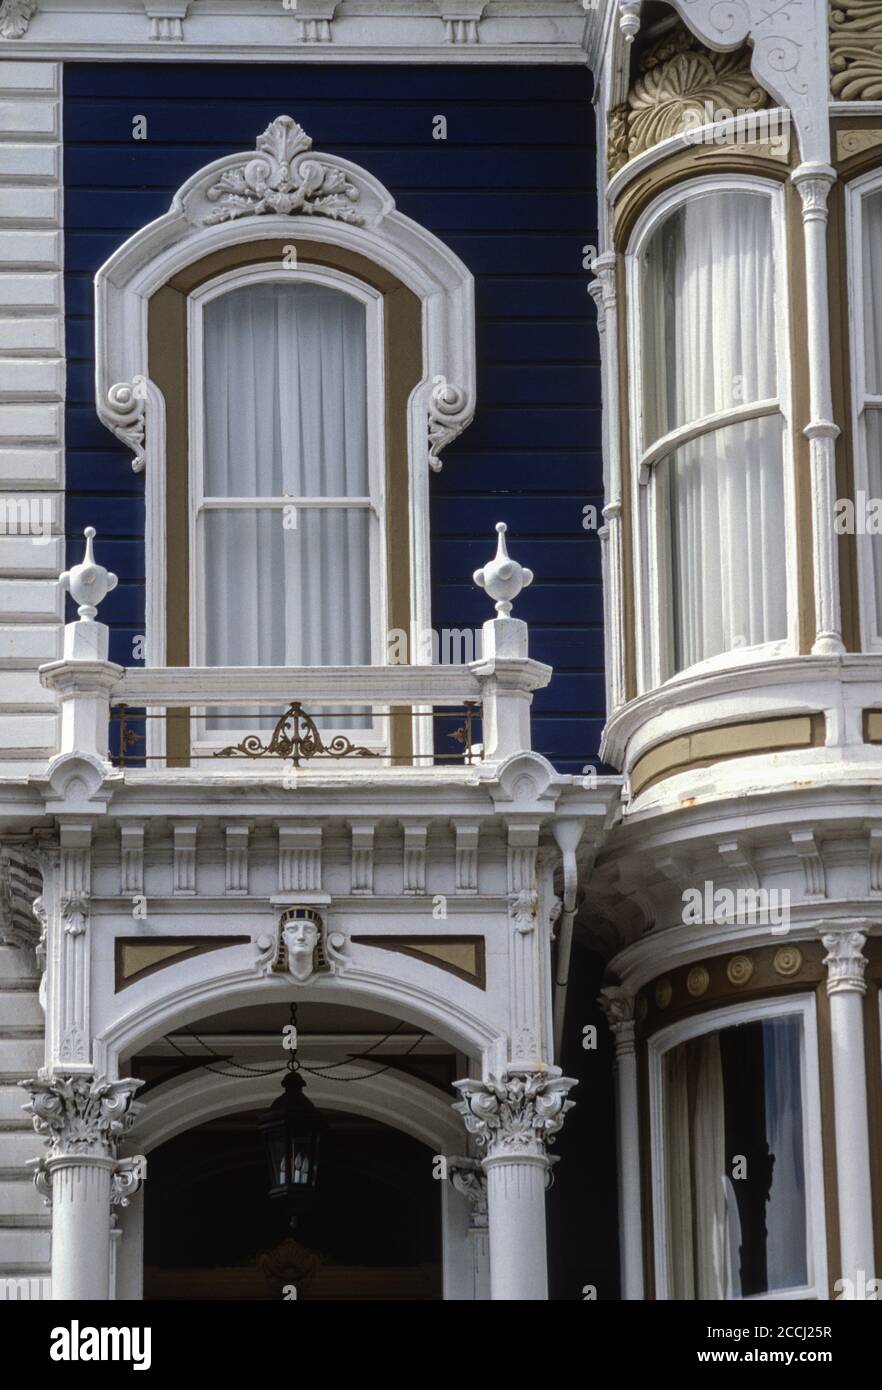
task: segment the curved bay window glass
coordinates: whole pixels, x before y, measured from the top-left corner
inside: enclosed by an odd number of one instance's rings
[[[863,372],[858,362],[857,379],[863,382],[857,404],[862,426],[867,492],[869,498],[882,499],[882,190],[864,197],[862,212],[862,292],[860,296],[863,319]],[[870,645],[879,646],[882,642],[882,535],[873,533],[877,527],[866,524],[866,541],[871,559],[871,585],[869,594],[865,589],[865,608],[871,621]]]
[[[723,653],[785,639],[788,626],[784,535],[783,418],[779,400],[774,243],[771,199],[764,194],[738,190],[700,193],[671,210],[650,234],[639,259],[641,397],[639,460],[642,481],[654,481],[652,509],[657,575],[660,678]]]
[[[726,1300],[768,1295],[805,1288],[809,1283],[806,1178],[802,1084],[803,1022],[800,1016],[791,1015],[741,1023],[688,1039],[661,1056],[668,1298],[688,1300]]]

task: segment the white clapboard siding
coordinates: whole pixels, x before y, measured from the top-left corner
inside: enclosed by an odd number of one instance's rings
[[[16,53],[14,60],[0,60],[0,776],[26,772],[53,753],[58,743],[54,697],[39,686],[37,666],[60,655],[63,605],[56,578],[64,565],[63,459],[64,345],[62,270],[63,258],[61,159],[62,114],[60,65],[28,60]],[[0,1135],[0,1170],[4,1168],[3,1141]]]

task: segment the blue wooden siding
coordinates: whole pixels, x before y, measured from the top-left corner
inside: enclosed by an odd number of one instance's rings
[[[445,452],[443,472],[432,478],[433,621],[436,628],[478,626],[490,613],[488,600],[471,582],[472,571],[492,556],[495,521],[507,521],[512,553],[537,574],[515,609],[531,626],[532,655],[555,666],[555,679],[535,698],[534,744],[563,770],[578,771],[596,755],[604,708],[599,541],[582,524],[585,504],[601,505],[600,382],[593,303],[587,293],[582,247],[597,240],[591,78],[586,70],[566,67],[234,66],[153,62],[149,64],[72,64],[65,66],[64,151],[68,380],[67,439],[67,534],[75,539],[89,523],[99,530],[101,560],[118,572],[121,582],[102,609],[112,626],[112,658],[131,665],[133,640],[144,624],[144,484],[94,413],[92,279],[97,268],[132,232],[167,210],[174,190],[198,168],[227,153],[249,149],[269,121],[284,111],[301,122],[319,148],[363,165],[391,188],[400,209],[444,239],[469,266],[477,282],[478,414],[471,428]],[[447,141],[433,140],[433,117],[447,116]],[[132,139],[132,121],[146,116],[148,139]],[[80,558],[81,542],[70,539],[71,559]]]

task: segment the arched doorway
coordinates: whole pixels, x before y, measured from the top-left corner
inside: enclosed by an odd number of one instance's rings
[[[289,1020],[289,1002],[276,998],[266,1004],[221,1012],[148,1045],[131,1059],[131,1071],[145,1081],[138,1145],[148,1153],[148,1179],[143,1192],[143,1296],[145,1300],[431,1300],[443,1297],[443,1225],[453,1196],[438,1176],[434,1155],[462,1152],[466,1137],[451,1109],[451,1082],[469,1063],[452,1045],[409,1024],[372,1011],[319,1002],[298,1005],[298,1051],[309,1094],[328,1122],[314,1207],[291,1230],[288,1212],[268,1197],[269,1172],[257,1120],[279,1092],[287,1054],[282,1047],[282,1030]],[[126,1262],[131,1266],[134,1221],[123,1219]]]

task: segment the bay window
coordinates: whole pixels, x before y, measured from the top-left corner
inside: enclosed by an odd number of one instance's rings
[[[789,629],[787,538],[791,502],[784,482],[787,432],[784,381],[786,315],[782,286],[778,195],[745,180],[676,189],[652,207],[634,236],[630,262],[632,420],[641,562],[639,578],[646,618],[642,637],[644,685],[652,685],[704,661],[787,642]]]
[[[653,1170],[657,1297],[684,1300],[713,1300],[825,1296],[822,1263],[823,1233],[819,1143],[820,1123],[816,1067],[806,1067],[806,1057],[816,1055],[814,1017],[810,1001],[776,1001],[766,1005],[737,1007],[677,1025],[650,1040],[653,1123]]]

